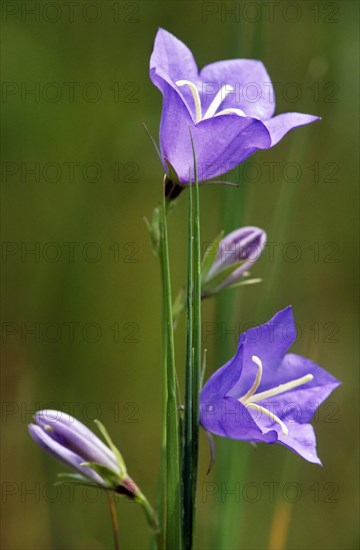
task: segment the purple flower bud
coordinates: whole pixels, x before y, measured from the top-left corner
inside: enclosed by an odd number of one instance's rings
[[[266,239],[266,233],[261,229],[257,227],[244,227],[233,231],[220,241],[214,261],[203,282],[203,295],[207,294],[207,287],[212,286],[210,294],[215,293],[236,283],[245,273],[259,258],[265,245]],[[234,270],[230,271],[232,265]]]
[[[98,437],[79,421],[64,412],[52,410],[43,410],[36,413],[34,418],[37,424],[30,424],[28,428],[31,436],[40,446],[64,464],[76,470],[92,482],[105,487],[123,485],[123,479],[129,480],[126,471],[122,471],[114,452],[103,443]],[[106,478],[84,463],[94,463],[104,470],[113,472],[112,480]],[[118,477],[118,484],[113,482]]]

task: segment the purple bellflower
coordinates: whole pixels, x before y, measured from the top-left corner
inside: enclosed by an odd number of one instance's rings
[[[274,92],[270,78],[264,66],[260,61],[246,59],[219,61],[206,66],[199,72],[192,53],[185,44],[164,29],[158,29],[150,62],[150,76],[153,83],[163,93],[163,106],[160,130],[160,146],[162,162],[167,173],[173,184],[183,186],[189,183],[189,171],[193,157],[190,132],[193,140],[197,160],[198,180],[203,181],[222,175],[235,167],[259,149],[267,149],[277,144],[287,132],[296,127],[316,121],[320,117],[297,113],[285,113],[274,117],[275,105]]]
[[[260,281],[260,279],[247,279],[244,277],[248,274],[248,269],[258,260],[262,252],[266,242],[266,234],[261,228],[248,226],[238,229],[221,238],[221,235],[210,245],[205,255],[202,268],[202,297],[213,295],[226,288]]]
[[[236,355],[212,375],[203,388],[200,397],[201,424],[208,431],[220,436],[253,442],[280,443],[311,462],[321,464],[316,451],[316,441],[313,427],[309,423],[314,413],[319,406],[340,383],[338,380],[310,360],[294,354],[285,354],[296,338],[296,331],[290,306],[275,315],[270,321],[265,324],[247,331],[240,336]]]
[[[37,412],[34,417],[36,424],[30,424],[28,427],[31,437],[45,450],[61,462],[79,473],[65,476],[81,483],[95,485],[134,497],[138,492],[138,488],[128,475],[124,461],[120,453],[112,443],[104,427],[97,421],[98,427],[105,437],[110,446],[105,445],[96,435],[83,424],[71,416],[61,411],[51,410],[43,410]]]

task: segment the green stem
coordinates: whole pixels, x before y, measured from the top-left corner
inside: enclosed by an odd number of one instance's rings
[[[139,491],[135,498],[136,502],[138,502],[142,507],[145,513],[149,527],[153,531],[157,534],[159,533],[159,525],[156,513],[148,501],[144,494]]]
[[[165,534],[166,548],[177,550],[182,548],[181,525],[181,496],[180,473],[180,459],[179,428],[176,392],[175,354],[174,345],[173,322],[170,271],[167,221],[166,210],[166,199],[163,195],[161,215],[161,240],[160,259],[162,271],[164,315],[164,331],[165,335],[164,348],[164,366],[166,364],[166,407],[165,426],[166,448],[166,485],[165,520],[166,530]]]
[[[195,151],[191,133],[190,135],[192,146],[194,166],[194,185],[190,185],[189,210],[188,265],[187,298],[187,337],[186,360],[185,409],[185,425],[183,455],[184,459],[183,466],[183,487],[184,491],[183,508],[183,536],[185,549],[190,550],[193,546],[196,512],[197,473],[198,467],[199,441],[200,401],[199,397],[201,377],[201,254],[200,231],[200,204]]]
[[[201,343],[201,253],[200,230],[200,204],[195,152],[193,147],[195,177],[194,200],[194,300],[193,333],[194,361],[193,370],[193,381],[192,388],[193,392],[192,405],[192,421],[193,443],[193,513],[194,517],[193,524],[195,521],[197,479],[199,444],[200,401],[200,385],[202,364]]]
[[[166,511],[165,509],[167,497],[167,456],[166,452],[167,430],[167,376],[167,334],[166,315],[165,300],[163,300],[162,323],[162,343],[163,347],[162,360],[163,387],[162,406],[162,425],[161,446],[160,469],[160,482],[158,502],[158,509],[160,528],[160,532],[158,536],[161,540],[159,550],[166,547]],[[164,271],[161,264],[161,272],[162,287],[164,290]],[[160,249],[159,258],[161,263],[161,251]]]
[[[193,252],[193,220],[192,189],[189,189],[188,227],[188,266],[187,283],[186,306],[186,322],[187,328],[186,351],[185,395],[184,410],[184,428],[183,451],[183,468],[182,472],[183,478],[183,528],[184,546],[186,549],[191,548],[193,527],[193,507],[192,505],[193,493],[192,487],[193,483],[192,472],[193,468],[192,439],[192,403],[193,355]]]

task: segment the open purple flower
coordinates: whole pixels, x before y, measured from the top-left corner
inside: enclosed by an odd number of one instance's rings
[[[68,477],[78,481],[97,485],[106,488],[132,495],[137,492],[137,487],[127,474],[125,464],[120,453],[112,443],[104,427],[97,421],[98,427],[107,439],[112,448],[107,447],[100,439],[83,424],[71,416],[61,411],[51,410],[43,410],[37,412],[34,417],[36,424],[30,424],[28,428],[31,436],[41,447],[61,462],[80,473]]]
[[[233,287],[240,284],[258,282],[260,279],[240,281],[248,273],[248,269],[259,259],[265,245],[266,239],[266,234],[261,228],[249,226],[241,228],[231,232],[223,238],[220,236],[211,244],[207,251],[203,262],[202,273],[202,298],[215,294],[227,287]]]
[[[200,398],[201,423],[206,430],[220,436],[253,442],[280,443],[309,461],[321,464],[316,451],[316,440],[313,428],[309,423],[316,409],[340,383],[338,380],[310,360],[294,354],[285,354],[296,338],[296,331],[290,306],[275,315],[268,323],[247,331],[240,336],[237,353],[233,358],[211,376],[202,390]]]
[[[206,66],[199,72],[192,54],[185,44],[163,29],[158,30],[150,63],[150,78],[163,94],[163,106],[160,130],[160,145],[162,160],[166,171],[171,167],[175,170],[178,180],[173,184],[185,185],[189,183],[189,171],[193,158],[190,131],[193,139],[197,159],[198,179],[202,181],[222,175],[235,167],[259,149],[267,149],[277,144],[288,131],[296,127],[318,120],[316,116],[297,113],[286,113],[273,117],[275,109],[274,92],[270,78],[260,61],[244,59],[221,61]]]

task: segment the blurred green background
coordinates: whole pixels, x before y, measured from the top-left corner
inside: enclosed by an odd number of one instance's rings
[[[65,470],[33,444],[26,427],[34,410],[50,406],[73,414],[89,425],[96,416],[102,420],[123,452],[131,475],[154,503],[159,466],[161,399],[160,285],[158,264],[150,249],[143,216],[150,216],[161,195],[162,168],[141,125],[144,121],[157,138],[162,98],[148,78],[149,58],[158,25],[167,29],[190,46],[200,67],[220,59],[250,57],[262,59],[276,87],[277,113],[295,111],[321,115],[322,121],[291,133],[275,149],[255,154],[233,177],[242,184],[238,189],[212,186],[201,190],[202,237],[205,244],[224,227],[229,230],[244,225],[258,225],[267,231],[270,244],[252,272],[263,284],[228,292],[220,304],[210,299],[204,306],[204,345],[208,350],[208,375],[235,352],[237,336],[248,322],[262,323],[280,309],[292,303],[300,335],[292,351],[310,356],[344,383],[321,408],[314,422],[323,468],[306,462],[282,447],[217,440],[217,448],[236,458],[247,448],[246,486],[238,470],[217,469],[207,477],[208,453],[205,437],[201,438],[200,479],[196,549],[219,548],[215,534],[225,506],[232,507],[231,530],[237,531],[237,515],[245,514],[241,526],[241,545],[225,543],[223,549],[357,549],[358,430],[357,287],[358,109],[358,2],[152,2],[80,2],[4,2],[2,8],[2,126],[3,148],[2,171],[3,226],[2,373],[2,548],[7,550],[84,549],[111,549],[112,537],[106,500],[100,492],[54,486],[57,472]],[[186,193],[182,194],[169,222],[174,293],[184,283],[186,248]],[[149,537],[141,510],[121,499],[118,508],[122,548],[148,549]],[[181,322],[177,334],[178,369],[182,380],[184,327]],[[232,317],[223,314],[231,301]]]

